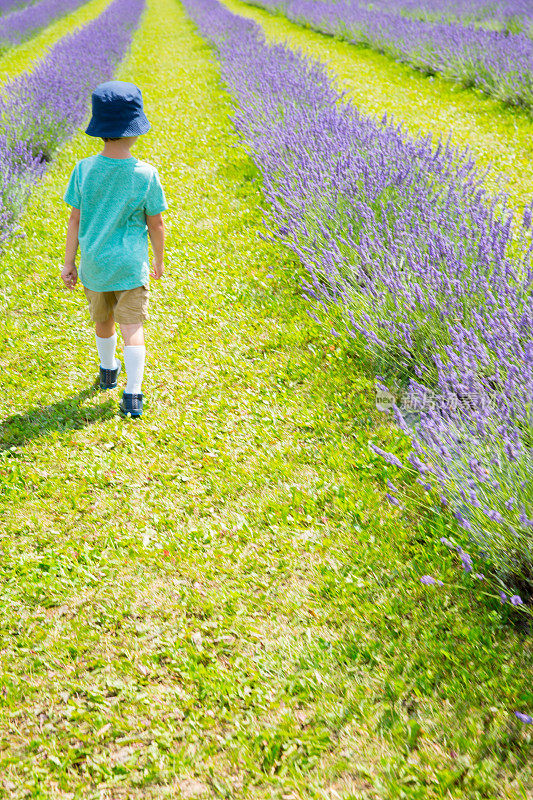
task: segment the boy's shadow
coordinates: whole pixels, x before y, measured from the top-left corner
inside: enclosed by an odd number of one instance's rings
[[[101,420],[108,419],[114,416],[116,412],[110,400],[103,404],[94,407],[82,408],[82,404],[87,398],[92,397],[99,393],[96,381],[93,386],[65,399],[46,406],[39,406],[29,409],[25,414],[16,414],[0,422],[0,452],[8,450],[13,447],[19,447],[36,438],[45,435],[54,430],[60,431],[77,430]]]

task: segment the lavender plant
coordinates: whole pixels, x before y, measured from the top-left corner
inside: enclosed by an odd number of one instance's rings
[[[35,3],[13,11],[7,15],[0,18],[0,52],[11,46],[18,44],[34,35],[37,31],[47,26],[56,19],[70,13],[83,4],[88,0],[40,0]]]
[[[415,420],[397,407],[398,420],[415,445],[410,461],[431,484],[439,487],[482,556],[490,562],[503,581],[520,583],[523,594],[533,589],[531,410],[533,354],[532,329],[531,208],[526,209],[519,238],[512,236],[516,225],[503,197],[490,197],[483,188],[483,178],[469,152],[421,136],[413,140],[399,126],[362,116],[331,84],[323,66],[280,45],[267,46],[254,23],[237,18],[213,0],[184,0],[202,33],[216,45],[221,59],[223,78],[236,99],[235,122],[247,149],[261,171],[265,193],[270,203],[270,230],[298,255],[308,274],[302,285],[306,298],[326,308],[341,307],[347,333],[362,340],[380,359],[381,369],[394,389],[407,385]]]
[[[27,142],[13,142],[8,139],[5,134],[0,134],[0,247],[9,235],[16,223],[17,218],[23,209],[29,191],[32,185],[38,181],[44,170],[44,164],[41,158],[35,155]]]
[[[92,22],[61,39],[49,52],[33,71],[18,76],[6,85],[0,99],[0,161],[2,168],[0,219],[0,241],[5,240],[12,231],[17,217],[33,184],[41,177],[45,162],[52,158],[55,150],[80,126],[88,114],[90,95],[95,85],[111,78],[117,65],[123,57],[131,40],[132,33],[139,23],[145,0],[114,0],[104,12]]]
[[[442,22],[431,23],[374,8],[370,10],[348,0],[246,0],[251,4],[281,12],[294,21],[333,35],[338,35],[353,43],[371,47],[409,64],[429,75],[438,74],[458,82],[467,87],[475,87],[509,104],[533,108],[533,42],[530,37],[521,33],[511,34],[507,31],[491,30]]]

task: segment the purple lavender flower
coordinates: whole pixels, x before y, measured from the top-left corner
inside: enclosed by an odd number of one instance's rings
[[[507,601],[507,596],[503,591],[499,591],[499,594],[502,605],[503,604]]]
[[[510,599],[510,603],[515,606],[518,606],[523,604],[523,602],[520,596],[518,595],[512,595]]]
[[[435,578],[429,575],[424,575],[426,576],[422,576],[420,580],[422,584],[427,585],[438,585],[442,586],[444,585],[442,581]]]
[[[394,466],[402,468],[403,466],[402,462],[392,453],[383,450],[370,443],[369,448],[375,453],[380,456],[388,463]]]
[[[444,537],[441,537],[440,540],[445,546],[451,549],[455,549],[455,546],[451,541]]]
[[[515,711],[514,713],[517,718],[521,721],[526,724],[533,724],[533,717],[527,714],[521,712]]]
[[[462,550],[463,549],[458,546],[457,551],[461,560],[464,570],[468,573],[472,572],[473,567],[473,563],[471,558],[469,554]]]
[[[456,518],[461,526],[467,530],[471,530],[472,527],[470,521],[464,517],[464,516],[459,510],[455,510],[454,513],[455,518]]]

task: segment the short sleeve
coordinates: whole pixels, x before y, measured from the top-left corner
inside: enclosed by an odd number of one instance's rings
[[[151,216],[156,215],[168,209],[168,205],[165,196],[159,177],[157,170],[154,170],[150,180],[150,182],[145,202],[145,211],[146,215]]]
[[[77,164],[71,175],[64,197],[64,202],[75,208],[80,209],[81,205],[81,194],[79,184],[79,173],[78,166]]]

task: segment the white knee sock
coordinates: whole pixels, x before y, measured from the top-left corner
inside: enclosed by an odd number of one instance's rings
[[[115,369],[117,365],[116,363],[115,354],[117,342],[117,335],[116,333],[112,336],[107,338],[103,338],[96,335],[96,344],[100,360],[101,367],[105,369]]]
[[[144,371],[146,350],[145,345],[138,345],[134,346],[124,346],[124,358],[127,377],[127,382],[125,390],[125,394],[140,394]]]

